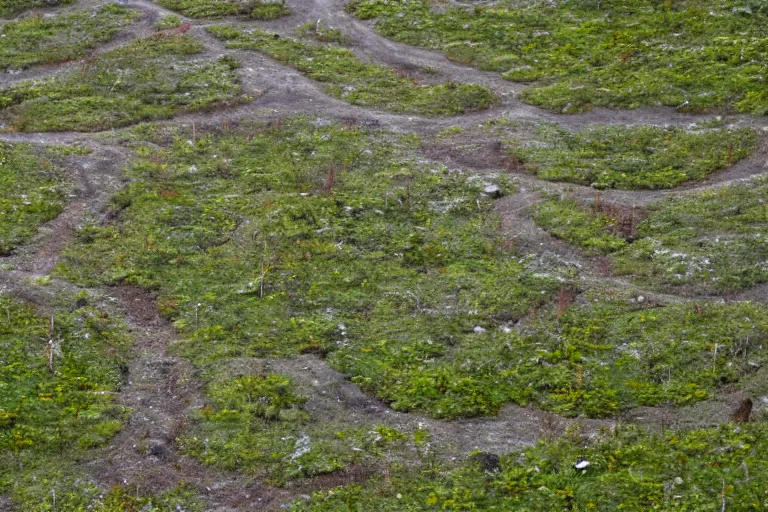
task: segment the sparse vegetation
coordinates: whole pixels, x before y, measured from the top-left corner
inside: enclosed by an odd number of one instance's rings
[[[625,510],[635,512],[651,510],[752,510],[764,507],[768,474],[761,454],[767,449],[768,431],[764,423],[740,426],[725,424],[720,427],[677,431],[655,432],[632,426],[620,426],[593,439],[586,439],[576,431],[569,432],[561,439],[502,457],[499,472],[484,471],[479,462],[399,469],[387,482],[377,478],[365,486],[353,485],[327,491],[317,491],[309,502],[296,501],[293,511],[398,511],[478,510],[499,511],[561,510]],[[585,460],[588,464],[580,471],[574,465]]]
[[[186,16],[195,18],[208,17],[221,17],[235,15],[246,16],[252,19],[265,21],[277,19],[290,14],[284,0],[156,0],[162,6],[179,12]]]
[[[165,30],[171,30],[175,29],[179,27],[183,24],[181,18],[175,15],[165,15],[156,23],[155,27],[158,31]]]
[[[67,186],[64,174],[52,161],[52,155],[43,150],[36,149],[29,145],[0,143],[0,256],[9,255],[13,249],[33,236],[39,225],[56,217],[63,209],[65,193]]]
[[[768,280],[768,270],[765,265],[768,254],[768,240],[764,225],[768,219],[768,209],[764,199],[768,186],[768,182],[762,177],[750,183],[733,185],[661,202],[651,205],[649,218],[638,225],[636,241],[615,255],[615,266],[617,271],[658,287],[698,293],[714,293],[746,289]]]
[[[263,474],[274,483],[283,484],[288,480],[303,477],[311,477],[340,470],[349,465],[369,463],[406,444],[407,435],[396,430],[385,427],[364,426],[356,427],[343,423],[334,423],[322,418],[312,417],[303,407],[307,399],[298,393],[290,379],[280,375],[251,375],[212,384],[208,393],[212,403],[202,412],[193,434],[181,440],[185,450],[208,463],[249,473]]]
[[[554,125],[544,124],[538,128],[535,140],[515,145],[510,149],[517,159],[541,179],[572,182],[599,188],[638,189],[673,188],[685,182],[704,178],[716,171],[731,166],[750,154],[756,146],[757,136],[751,128],[729,129],[659,127],[649,126],[625,127],[603,126],[572,132]]]
[[[51,17],[28,17],[16,22],[7,23],[0,28],[0,69],[23,68],[39,64],[51,64],[80,58],[99,44],[113,39],[119,31],[138,16],[137,12],[115,4],[108,4],[93,12],[83,10]]]
[[[228,48],[259,50],[283,63],[294,67],[312,79],[327,84],[325,88],[326,93],[355,105],[382,108],[396,112],[430,115],[451,115],[487,109],[496,101],[492,93],[484,87],[466,84],[450,83],[433,86],[422,86],[409,79],[400,76],[393,70],[382,65],[365,63],[347,49],[336,46],[324,46],[301,42],[258,30],[247,32],[232,27],[221,26],[208,28],[214,35],[226,41]]]
[[[123,126],[147,120],[168,118],[182,112],[195,111],[238,102],[243,100],[235,71],[239,65],[235,59],[224,57],[212,63],[188,59],[202,51],[202,46],[189,36],[158,36],[138,41],[99,56],[94,62],[86,62],[82,70],[51,79],[24,83],[0,90],[0,116],[8,122],[13,131],[96,131]]]
[[[726,109],[762,115],[768,113],[768,99],[762,77],[766,66],[764,43],[768,29],[768,10],[763,4],[725,0],[710,2],[683,0],[664,2],[652,0],[620,0],[516,3],[510,2],[472,8],[446,7],[430,0],[354,0],[348,4],[348,11],[363,19],[376,19],[376,29],[384,35],[404,43],[442,50],[455,61],[502,73],[505,78],[534,84],[520,96],[527,102],[564,113],[575,113],[597,106],[632,108],[651,105],[664,105],[691,112]]]
[[[348,43],[348,39],[339,29],[325,26],[319,19],[317,22],[310,22],[305,24],[298,28],[296,32],[299,36],[312,38],[320,42],[346,44]]]

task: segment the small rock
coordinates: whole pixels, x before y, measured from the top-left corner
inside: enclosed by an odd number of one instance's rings
[[[493,198],[498,198],[502,196],[503,195],[501,190],[499,186],[494,184],[493,184],[486,186],[484,189],[484,193],[489,196]]]
[[[498,455],[492,453],[486,452],[481,452],[471,456],[471,460],[479,463],[484,471],[493,473],[501,471],[500,460]]]
[[[644,302],[645,298],[644,296],[640,295],[637,298],[637,302],[640,303]]]
[[[732,416],[732,421],[735,423],[745,423],[750,421],[751,414],[753,406],[752,400],[748,397],[741,401],[737,408],[733,411]]]
[[[154,439],[149,442],[148,454],[155,457],[162,458],[166,455],[167,451],[167,447],[165,441],[156,439]]]
[[[583,470],[587,468],[590,464],[590,462],[586,460],[582,459],[583,460],[579,460],[575,465],[574,463],[574,468],[578,470]]]
[[[473,332],[477,334],[481,334],[486,332],[486,329],[480,326],[475,326],[473,330]]]

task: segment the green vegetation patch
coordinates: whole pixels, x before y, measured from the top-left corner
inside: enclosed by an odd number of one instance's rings
[[[82,10],[51,17],[28,17],[19,21],[5,24],[0,29],[0,69],[23,68],[39,64],[51,64],[80,58],[99,44],[109,41],[115,37],[119,30],[138,17],[138,12],[115,4],[109,4],[95,11]]]
[[[234,15],[246,16],[255,19],[265,21],[273,20],[291,14],[284,0],[156,0],[159,4],[166,8],[174,10],[192,18],[209,17],[220,17]]]
[[[737,427],[730,423],[721,427],[678,432],[652,433],[637,427],[619,427],[588,442],[574,431],[562,439],[502,457],[499,472],[484,471],[480,462],[472,462],[456,466],[432,466],[395,472],[388,482],[375,480],[364,486],[354,485],[315,493],[309,502],[299,501],[292,506],[294,511],[375,511],[386,512],[460,510],[509,511],[519,512],[537,510],[623,510],[637,512],[652,510],[756,510],[764,507],[768,473],[764,454],[768,446],[768,425],[757,423]],[[581,462],[584,470],[573,467]]]
[[[283,485],[287,480],[331,473],[347,466],[369,463],[404,445],[409,436],[389,427],[353,427],[346,423],[335,424],[324,418],[313,417],[304,409],[305,397],[300,395],[289,378],[281,375],[268,374],[264,375],[250,375],[211,384],[207,392],[212,403],[203,410],[191,434],[181,440],[182,448],[206,463],[249,473],[263,474],[272,482]],[[418,432],[414,435],[417,440],[424,436],[425,432]]]
[[[82,466],[72,466],[57,458],[55,463],[17,482],[13,490],[14,504],[21,510],[28,512],[43,512],[62,511],[83,512],[87,511],[106,512],[203,512],[205,508],[204,503],[192,488],[181,486],[159,495],[147,495],[144,490],[132,485],[119,485],[109,489],[104,489],[96,485],[84,471]]]
[[[64,174],[52,161],[46,152],[24,144],[11,144],[2,142],[0,146],[0,256],[7,255],[16,247],[31,238],[41,224],[54,218],[63,210],[66,187]]]
[[[760,178],[749,183],[717,188],[685,197],[667,200],[650,206],[650,216],[637,227],[637,240],[615,255],[615,267],[618,272],[629,275],[659,287],[669,287],[701,293],[712,293],[742,290],[768,280],[768,234],[765,228],[768,221],[768,205],[765,200],[768,189],[768,180]]]
[[[486,109],[493,105],[497,99],[487,88],[476,85],[449,83],[432,86],[422,86],[384,66],[360,61],[350,50],[336,46],[324,46],[302,42],[257,30],[247,32],[224,26],[208,28],[216,36],[226,41],[228,48],[260,50],[284,64],[292,66],[312,79],[326,84],[325,91],[330,95],[355,105],[380,108],[396,112],[429,115],[454,115]]]
[[[0,492],[8,492],[15,487],[16,479],[30,477],[29,473],[49,465],[51,460],[79,456],[86,449],[105,444],[121,427],[126,412],[114,403],[114,397],[121,384],[126,365],[125,356],[129,341],[121,325],[96,308],[86,307],[69,312],[65,310],[57,311],[53,318],[37,314],[28,306],[7,297],[0,297],[0,420]]]
[[[331,27],[327,27],[319,20],[316,22],[309,22],[299,27],[296,31],[297,35],[314,39],[321,42],[330,43],[346,44],[349,42],[347,36],[339,29]]]
[[[630,127],[600,126],[574,132],[549,124],[543,124],[537,129],[536,140],[519,144],[512,148],[513,155],[541,179],[572,182],[597,188],[646,189],[672,188],[688,181],[702,179],[747,157],[756,147],[757,137],[752,128],[720,129],[641,126]]]
[[[568,416],[606,417],[639,405],[690,404],[707,398],[725,382],[739,388],[749,385],[749,378],[764,362],[759,348],[766,340],[768,309],[748,304],[728,306],[690,305],[647,309],[625,302],[614,302],[559,311],[555,316],[545,315],[523,334],[506,327],[466,332],[451,327],[449,320],[390,315],[388,325],[376,316],[349,336],[351,341],[329,357],[363,387],[390,401],[395,410],[422,409],[442,418],[493,413],[510,400],[523,405],[531,404]],[[563,302],[568,300],[568,290],[563,290]]]
[[[200,110],[242,101],[241,90],[236,73],[239,62],[226,56],[214,62],[188,60],[204,48],[190,36],[159,36],[137,41],[126,46],[99,56],[80,71],[45,80],[24,83],[0,90],[0,114],[13,131],[92,131],[109,129],[148,120],[169,118],[179,113]]]
[[[348,6],[349,11],[360,18],[377,20],[376,29],[384,35],[404,43],[442,50],[453,60],[502,73],[505,78],[534,84],[520,96],[525,101],[560,112],[571,113],[599,106],[632,108],[651,105],[665,105],[694,113],[724,108],[756,114],[768,114],[768,96],[764,82],[768,36],[768,8],[760,2],[679,0],[664,2],[653,0],[624,0],[549,2],[503,2],[489,7],[449,8],[429,0],[354,0]]]
[[[581,203],[572,199],[562,198],[544,200],[533,207],[533,219],[535,223],[557,237],[567,241],[591,252],[611,253],[627,245],[627,241],[622,235],[619,223],[621,219],[617,216],[585,208]]]
[[[707,398],[724,384],[733,389],[751,386],[751,377],[766,362],[760,348],[765,343],[768,324],[768,308],[750,303],[673,305],[647,308],[640,304],[608,297],[597,297],[590,306],[576,306],[549,319],[539,322],[521,339],[506,343],[505,358],[511,382],[516,382],[519,389],[547,409],[567,415],[583,413],[595,418],[640,405],[690,404]]]
[[[75,0],[0,0],[0,17],[3,17],[15,14],[33,8],[52,7],[63,6],[71,4]]]
[[[208,373],[210,362],[228,358],[339,352],[332,363],[362,379],[373,378],[368,387],[404,409],[420,408],[432,414],[449,417],[494,413],[501,403],[487,397],[496,391],[458,379],[464,374],[456,347],[469,344],[476,326],[491,329],[521,317],[552,298],[557,286],[555,275],[536,275],[527,263],[501,245],[498,220],[492,213],[492,199],[482,194],[484,182],[408,156],[419,141],[386,133],[372,133],[319,120],[297,120],[244,128],[241,133],[192,139],[191,133],[175,133],[167,146],[140,148],[141,160],[129,171],[135,182],[113,199],[117,223],[82,228],[77,244],[67,249],[56,272],[80,283],[129,282],[160,290],[160,306],[188,341],[179,347]],[[409,375],[434,390],[423,398],[400,400],[375,379],[381,372],[376,362],[379,352],[391,354],[385,365],[410,365],[427,358],[435,363]],[[150,139],[162,142],[165,136],[149,135]],[[365,364],[351,366],[356,357]],[[497,183],[508,188],[499,175]]]

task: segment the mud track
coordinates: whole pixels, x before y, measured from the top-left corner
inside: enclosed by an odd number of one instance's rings
[[[105,486],[126,482],[148,491],[161,491],[184,481],[196,486],[212,511],[275,509],[318,487],[343,484],[355,475],[305,482],[289,489],[274,489],[257,480],[208,468],[178,453],[174,441],[194,412],[204,404],[200,380],[187,360],[171,354],[169,348],[179,339],[173,327],[156,312],[153,296],[135,287],[81,289],[53,278],[45,287],[33,284],[34,279],[49,275],[80,223],[104,218],[108,199],[127,182],[122,172],[131,154],[89,133],[2,133],[0,140],[41,144],[82,144],[94,151],[86,157],[73,158],[69,163],[74,192],[63,214],[42,228],[36,237],[10,257],[0,260],[0,292],[16,295],[43,310],[52,310],[59,292],[70,295],[85,291],[93,303],[124,318],[135,340],[135,354],[117,401],[133,410],[124,430],[87,467],[95,480]],[[418,74],[425,66],[438,71],[432,79],[481,84],[498,95],[499,105],[485,111],[457,117],[429,117],[393,114],[350,105],[325,94],[321,85],[257,52],[230,50],[204,30],[212,21],[180,18],[193,26],[191,34],[207,48],[201,59],[232,55],[242,62],[240,76],[245,93],[257,98],[252,102],[229,109],[180,116],[160,124],[206,127],[232,121],[279,118],[294,115],[323,116],[399,132],[413,132],[426,138],[453,126],[468,128],[502,116],[521,121],[558,123],[572,130],[599,124],[684,126],[713,117],[682,114],[668,108],[646,108],[623,112],[599,108],[579,115],[558,115],[520,102],[516,97],[525,86],[504,80],[499,75],[452,63],[440,53],[407,46],[382,38],[370,24],[347,15],[340,0],[287,0],[294,14],[272,22],[221,20],[249,27],[260,27],[289,36],[301,24],[320,21],[325,25],[338,28],[349,37],[354,52],[361,58]],[[311,414],[358,424],[384,424],[410,431],[422,425],[430,430],[435,441],[463,453],[477,449],[500,453],[531,444],[578,421],[587,435],[615,424],[616,420],[568,420],[531,408],[508,405],[495,417],[448,422],[395,411],[369,396],[317,357],[303,356],[288,360],[239,359],[228,363],[230,372],[278,371],[292,376],[309,397],[307,406]],[[628,282],[593,270],[596,260],[538,228],[526,212],[548,192],[566,192],[588,202],[595,192],[589,187],[543,181],[522,172],[513,172],[520,191],[497,201],[505,233],[522,252],[578,268],[584,289],[605,285],[633,289],[660,304],[687,301],[692,299],[640,290]],[[626,205],[644,206],[654,201],[716,187],[723,187],[764,174],[768,168],[768,120],[743,116],[727,116],[727,124],[754,127],[762,132],[758,150],[750,157],[704,181],[667,191],[601,191],[604,200]],[[96,53],[108,51],[150,34],[159,17],[173,13],[148,0],[120,1],[144,15]],[[72,62],[58,65],[35,67],[17,74],[0,74],[0,87],[74,71],[83,64]],[[694,407],[682,417],[696,418],[693,424],[708,424],[728,416],[730,398],[726,395]],[[674,422],[663,408],[646,408],[629,412],[623,420],[666,425]],[[764,286],[727,298],[731,300],[765,300],[768,287]],[[102,6],[102,0],[82,0],[70,7],[54,10],[36,9],[39,14]],[[491,161],[472,170],[480,174],[501,169]],[[448,165],[468,167],[448,154],[435,156]],[[451,0],[455,5],[471,7],[481,2]],[[0,510],[11,510],[10,502],[0,496]]]

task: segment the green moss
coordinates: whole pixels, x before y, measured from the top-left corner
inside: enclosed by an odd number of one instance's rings
[[[75,0],[0,0],[0,18],[18,13],[28,9],[37,8],[52,7],[63,6],[71,4]]]
[[[80,58],[99,44],[113,39],[121,29],[139,16],[136,11],[114,4],[110,4],[92,12],[83,10],[51,17],[29,17],[19,21],[5,24],[0,30],[0,69],[23,68],[39,64],[51,64]]]
[[[724,187],[661,202],[650,206],[651,215],[638,226],[637,240],[614,256],[616,271],[658,287],[686,290],[696,293],[714,293],[745,289],[768,280],[768,269],[764,266],[768,256],[768,240],[765,228],[768,217],[768,206],[765,202],[765,195],[768,191],[768,180],[758,179],[750,183]]]
[[[431,466],[394,472],[387,484],[379,479],[362,486],[354,485],[315,493],[309,502],[299,501],[293,505],[293,511],[363,511],[400,512],[454,510],[522,511],[541,510],[623,510],[637,512],[652,510],[750,510],[763,508],[768,477],[762,454],[768,447],[768,425],[757,423],[737,427],[732,425],[679,432],[652,432],[636,427],[619,427],[587,441],[574,431],[564,438],[502,457],[500,472],[485,472],[477,462],[458,465]],[[583,470],[576,470],[573,465],[585,460],[590,464]]]
[[[211,403],[203,410],[192,433],[181,440],[182,449],[209,464],[253,474],[263,474],[274,483],[283,484],[290,479],[311,477],[336,471],[349,465],[369,463],[406,441],[406,435],[386,427],[355,427],[342,423],[333,423],[326,418],[314,417],[304,409],[305,398],[298,393],[290,379],[280,375],[270,374],[245,376],[212,384],[208,391]]]
[[[174,10],[192,18],[211,17],[219,17],[235,15],[247,16],[253,19],[262,20],[273,20],[290,14],[290,10],[286,6],[284,0],[166,0],[156,0],[159,4],[166,8]]]
[[[239,64],[226,56],[212,63],[187,60],[202,51],[202,46],[189,36],[157,36],[141,40],[102,55],[79,71],[46,80],[25,83],[0,90],[0,105],[2,116],[14,131],[88,131],[103,130],[148,120],[168,118],[180,113],[200,110],[242,101],[241,91],[235,71]]]
[[[119,324],[100,311],[87,307],[68,312],[56,312],[53,319],[36,314],[29,306],[5,297],[0,297],[0,350],[3,354],[0,363],[0,492],[7,492],[13,488],[17,479],[28,477],[37,470],[44,470],[52,458],[66,460],[81,455],[86,449],[102,445],[120,429],[125,411],[114,403],[114,397],[122,382],[128,338]]]
[[[30,145],[0,143],[0,256],[9,254],[16,247],[34,235],[39,225],[56,217],[63,209],[66,179],[61,170],[52,162],[50,153],[35,149]]]
[[[533,213],[533,218],[536,223],[556,237],[561,238],[586,250],[607,253],[615,251],[625,246],[627,242],[622,236],[617,226],[618,218],[601,212],[590,211],[578,202],[574,200],[563,198],[557,198],[544,201],[534,206]]]
[[[328,94],[355,105],[382,108],[396,112],[430,115],[453,115],[487,109],[495,103],[496,99],[490,91],[481,86],[464,84],[450,83],[433,86],[422,86],[399,75],[392,69],[381,65],[371,64],[359,60],[350,50],[336,46],[323,46],[301,42],[260,31],[243,32],[231,27],[221,26],[209,28],[216,36],[226,41],[228,48],[259,50],[287,65],[294,67],[312,79],[326,84],[325,89]]]
[[[442,50],[450,59],[500,73],[511,80],[534,83],[521,96],[524,101],[566,113],[578,112],[595,106],[628,107],[663,105],[693,112],[727,109],[758,114],[768,113],[768,101],[762,76],[765,70],[765,43],[768,32],[768,9],[758,2],[681,0],[666,2],[651,0],[623,0],[515,3],[502,3],[487,7],[451,8],[429,0],[354,0],[347,8],[361,19],[377,19],[376,28],[383,35],[405,43]]]
[[[512,150],[515,156],[540,178],[555,181],[564,181],[593,186],[597,188],[646,189],[671,188],[688,181],[702,179],[745,158],[755,149],[757,140],[755,132],[751,128],[731,129],[688,129],[671,127],[667,128],[648,126],[626,127],[602,126],[574,132],[546,123],[538,128],[536,141],[516,146]]]

